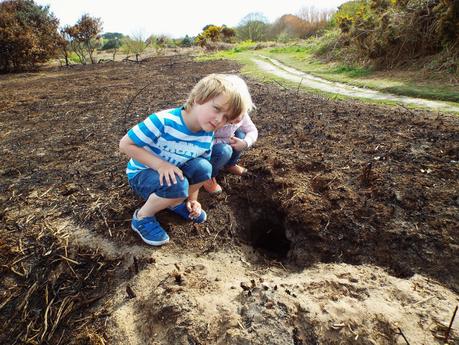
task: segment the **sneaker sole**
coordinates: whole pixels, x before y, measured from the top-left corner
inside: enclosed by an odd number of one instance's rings
[[[204,188],[203,186],[204,190],[210,194],[218,194],[222,192],[222,188],[220,186],[220,189],[212,190],[210,190],[204,186]]]
[[[141,234],[135,227],[131,225],[131,229],[138,234],[143,241],[148,244],[154,246],[160,246],[168,242],[169,242],[169,236],[166,240],[160,241],[153,241],[145,239]]]
[[[210,194],[218,194],[222,193],[222,190],[219,190],[211,191],[205,190]]]

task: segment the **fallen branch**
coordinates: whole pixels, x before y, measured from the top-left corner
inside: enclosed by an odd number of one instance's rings
[[[448,341],[452,327],[454,321],[459,305],[457,305],[453,313],[453,315],[451,319],[450,323],[445,335],[445,343],[448,343]]]
[[[405,341],[407,345],[410,345],[409,341],[407,339],[402,331],[400,327],[398,327],[399,333],[403,338]]]

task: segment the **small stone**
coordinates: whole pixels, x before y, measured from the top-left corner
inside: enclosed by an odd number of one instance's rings
[[[250,287],[246,284],[248,283],[242,282],[241,281],[240,286],[244,291],[250,290]]]

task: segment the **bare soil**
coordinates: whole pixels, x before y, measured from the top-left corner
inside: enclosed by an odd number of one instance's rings
[[[182,104],[193,85],[209,72],[238,73],[240,66],[230,61],[194,62],[187,55],[148,59],[140,64],[119,62],[65,69],[51,68],[37,73],[0,76],[0,136],[1,144],[0,220],[0,344],[408,344],[444,344],[448,333],[448,344],[459,344],[457,319],[447,331],[459,294],[459,117],[445,114],[363,104],[355,101],[335,101],[247,78],[257,108],[252,117],[260,132],[259,141],[241,159],[251,173],[243,178],[227,175],[219,177],[225,193],[215,198],[201,191],[201,201],[210,218],[204,225],[192,225],[165,211],[158,216],[173,241],[160,249],[145,245],[130,229],[130,216],[141,203],[129,189],[124,172],[127,158],[118,152],[118,142],[128,129],[152,112]]]

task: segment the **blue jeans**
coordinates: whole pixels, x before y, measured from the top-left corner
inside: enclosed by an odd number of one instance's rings
[[[212,177],[216,177],[219,173],[225,166],[229,166],[236,165],[239,160],[242,151],[236,151],[228,144],[223,143],[219,143],[214,145],[213,144],[211,157],[210,162],[212,166]],[[239,129],[235,132],[234,136],[240,139],[245,139],[245,133]]]
[[[130,186],[136,194],[145,200],[153,193],[160,197],[169,199],[184,198],[188,197],[189,186],[208,180],[211,176],[212,167],[209,161],[201,157],[197,157],[182,164],[178,167],[182,170],[185,179],[181,180],[177,175],[177,183],[169,186],[164,182],[162,186],[160,184],[158,171],[151,169],[146,169],[140,172],[129,181]]]

